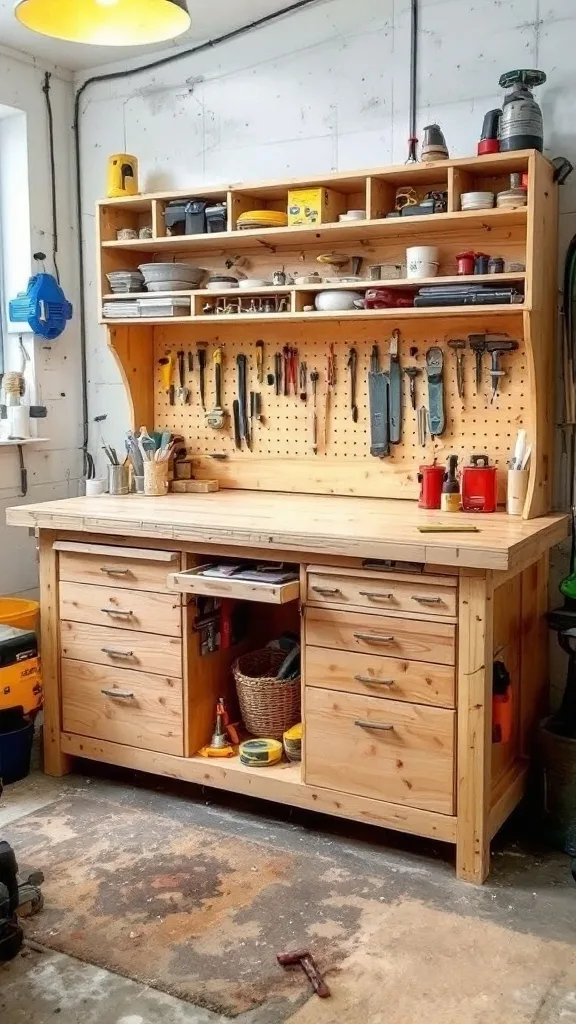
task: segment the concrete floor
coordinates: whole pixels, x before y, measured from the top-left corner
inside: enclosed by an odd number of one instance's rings
[[[161,806],[187,822],[219,830],[223,836],[237,836],[316,859],[319,870],[341,880],[347,872],[357,879],[367,878],[366,894],[359,897],[357,884],[340,900],[343,916],[354,906],[360,923],[353,947],[341,967],[329,977],[332,999],[307,998],[289,1017],[290,1024],[409,1024],[426,1019],[426,1024],[576,1024],[576,948],[574,944],[576,893],[565,856],[529,849],[511,829],[495,851],[489,883],[479,888],[456,882],[449,849],[395,835],[237,798],[149,777],[107,776],[108,770],[94,767],[98,774],[53,780],[36,772],[22,783],[7,788],[0,803],[0,837],[10,838],[10,823],[80,791],[95,799],[112,799],[131,806]],[[225,1024],[229,1019],[58,953],[27,946],[20,958],[0,968],[0,1021],[4,1024],[160,1024]],[[278,1024],[271,1003],[235,1018],[237,1024]],[[374,878],[385,882],[385,896],[374,897],[369,881]]]

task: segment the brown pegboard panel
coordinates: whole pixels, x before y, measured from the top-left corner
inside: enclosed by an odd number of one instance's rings
[[[497,399],[490,403],[489,357],[484,357],[484,389],[476,395],[474,356],[468,348],[465,357],[465,401],[457,396],[455,357],[445,342],[450,338],[466,338],[469,333],[498,332],[498,322],[482,324],[462,318],[438,319],[405,324],[401,330],[400,357],[402,366],[425,366],[425,351],[435,343],[444,348],[446,430],[441,438],[429,439],[424,449],[418,443],[415,415],[409,403],[408,378],[403,379],[403,442],[391,447],[390,457],[379,461],[371,456],[367,377],[372,343],[379,344],[381,369],[388,369],[391,325],[330,323],[305,324],[218,324],[218,331],[202,331],[202,343],[207,346],[206,409],[214,406],[213,353],[217,345],[224,349],[224,406],[228,414],[225,430],[217,431],[207,427],[200,401],[197,350],[199,332],[182,325],[155,328],[155,428],[167,428],[184,436],[191,455],[199,457],[199,475],[218,477],[229,485],[305,491],[414,496],[417,490],[416,474],[419,464],[445,460],[453,452],[466,462],[472,452],[487,453],[503,473],[519,426],[531,427],[525,352],[521,334],[522,318],[509,316],[499,322],[520,342],[519,350],[502,358],[506,373]],[[320,373],[318,388],[319,452],[312,454],[312,396],[309,382],[307,404],[294,395],[278,397],[266,381],[260,386],[256,378],[256,342],[260,337],[265,342],[265,376],[274,369],[274,353],[287,344],[297,348],[301,360]],[[249,388],[262,393],[263,424],[252,422],[253,450],[235,449],[231,420],[232,403],[237,394],[236,356],[242,352],[249,358]],[[161,386],[159,359],[182,348],[194,352],[194,373],[185,375],[192,392],[192,403],[171,405]],[[336,348],[337,380],[328,419],[326,445],[324,435],[327,356],[330,343]],[[357,423],[351,419],[349,377],[346,364],[352,344],[358,352]],[[417,404],[429,405],[424,371],[416,380]],[[205,458],[213,453],[226,454],[226,462]]]

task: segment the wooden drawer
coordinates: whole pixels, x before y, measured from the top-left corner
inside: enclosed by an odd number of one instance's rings
[[[381,655],[436,664],[455,665],[455,626],[445,623],[347,611],[338,611],[307,607],[305,617],[305,636],[307,645]]]
[[[170,574],[168,582],[171,591],[188,594],[228,598],[239,600],[273,604],[283,604],[298,600],[300,593],[300,583],[298,579],[279,584],[244,580],[233,578],[212,577],[203,575],[207,565],[202,565],[191,569]]]
[[[141,631],[175,637],[181,636],[181,611],[180,598],[174,595],[98,586],[90,586],[86,584],[63,582],[60,586],[60,619],[65,620],[102,625],[113,625],[116,629]]]
[[[389,657],[332,650],[308,645],[305,655],[305,681],[307,685],[357,694],[453,708],[455,704],[455,669],[451,666],[409,661]]]
[[[368,573],[358,576],[311,572],[307,576],[307,603],[340,607],[356,606],[374,611],[387,611],[404,612],[417,617],[419,612],[437,616],[457,616],[456,589],[454,585],[428,582],[425,577],[411,576],[404,580],[390,579],[376,573]]]
[[[59,551],[59,580],[103,586],[109,585],[124,587],[131,590],[148,591],[168,593],[167,580],[169,571],[174,569],[180,559],[176,552],[157,551],[142,549],[134,549],[103,545],[93,545],[70,542],[56,542],[55,546]],[[82,550],[70,550],[61,546],[69,544]]]
[[[62,659],[62,723],[63,731],[155,751],[179,755],[184,754],[182,680],[112,667],[107,667]]]
[[[61,654],[63,658],[91,663],[131,669],[178,678],[182,678],[182,642],[179,638],[139,632],[126,629],[116,629],[111,626],[98,626],[70,621],[64,621],[60,623],[61,635]]]
[[[454,813],[454,751],[455,711],[332,691],[310,687],[306,691],[305,732],[305,784],[449,814]]]

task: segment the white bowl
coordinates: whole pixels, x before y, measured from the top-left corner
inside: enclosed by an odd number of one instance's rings
[[[226,282],[216,281],[208,281],[205,286],[207,290],[219,292],[238,287],[238,281],[234,282],[230,281]]]
[[[151,282],[184,281],[192,288],[198,287],[206,272],[204,269],[187,263],[180,263],[161,262],[140,265],[139,269],[144,276],[147,285]]]
[[[365,210],[351,210],[347,212],[339,215],[339,222],[354,221],[358,221],[366,219],[366,214]]]
[[[255,278],[251,279],[248,278],[239,280],[238,284],[241,289],[255,289],[264,287],[268,286],[270,282],[263,279],[259,279]]]
[[[338,311],[351,310],[355,308],[354,302],[363,299],[363,295],[358,292],[350,290],[333,289],[317,293],[315,297],[315,306],[318,311]]]

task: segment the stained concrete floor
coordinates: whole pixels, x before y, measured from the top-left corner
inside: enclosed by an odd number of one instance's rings
[[[330,1000],[306,999],[288,1018],[290,1024],[408,1024],[425,1019],[427,1024],[576,1024],[576,891],[565,856],[529,845],[515,825],[498,841],[489,882],[481,888],[456,882],[449,848],[342,822],[142,776],[136,777],[87,764],[87,774],[54,781],[36,772],[23,782],[7,788],[0,802],[0,837],[10,838],[10,823],[79,792],[137,807],[158,807],[193,827],[198,825],[316,859],[319,872],[331,872],[340,883],[339,907],[343,916],[353,907],[359,914],[360,927],[345,962],[328,978],[333,994]],[[19,958],[0,968],[0,1021],[4,1024],[203,1024],[226,1024],[230,1020],[65,955],[27,946]],[[236,1024],[279,1024],[272,1003],[235,1018]],[[375,878],[385,883],[384,896],[375,897],[369,883]],[[341,894],[342,878],[354,877],[349,896]],[[316,954],[321,963],[323,946],[319,935]],[[359,897],[358,878],[367,880]]]

